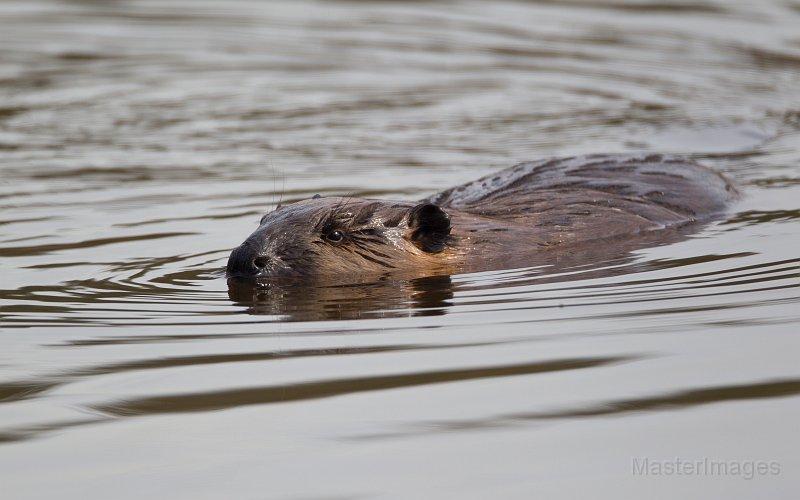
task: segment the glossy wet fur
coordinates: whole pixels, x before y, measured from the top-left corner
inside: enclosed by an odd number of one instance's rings
[[[239,247],[232,252],[227,268],[229,277],[347,277],[395,273],[423,275],[438,272],[476,271],[507,255],[523,256],[563,250],[601,239],[616,239],[704,220],[722,212],[738,194],[732,184],[716,172],[686,159],[656,155],[594,155],[523,163],[475,181],[442,192],[416,203],[412,202],[331,197],[316,197],[280,207],[262,218],[259,228]]]
[[[435,205],[335,197],[315,197],[278,208],[262,218],[259,228],[239,247],[232,252],[228,264],[228,275],[233,276],[260,276],[293,277],[324,275],[344,275],[363,274],[366,266],[371,272],[383,273],[406,267],[411,263],[421,266],[434,264],[432,256],[445,252],[450,244],[448,215]]]

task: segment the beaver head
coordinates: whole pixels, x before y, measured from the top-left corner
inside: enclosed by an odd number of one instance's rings
[[[263,217],[258,228],[238,247],[232,251],[227,266],[227,274],[231,277],[279,277],[381,273],[405,267],[414,267],[442,259],[451,242],[450,229],[450,216],[436,204],[396,202],[351,198],[317,197],[281,206]]]

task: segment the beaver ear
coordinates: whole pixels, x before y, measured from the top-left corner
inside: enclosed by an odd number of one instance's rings
[[[434,253],[442,252],[451,230],[450,217],[442,208],[434,204],[428,203],[421,203],[410,210],[408,216],[408,222],[409,232],[408,239],[414,243],[417,247],[427,252]]]

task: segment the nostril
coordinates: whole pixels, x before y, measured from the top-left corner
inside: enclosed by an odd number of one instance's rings
[[[262,256],[258,256],[253,260],[253,264],[256,268],[261,269],[267,267],[269,263],[269,259],[266,257]]]

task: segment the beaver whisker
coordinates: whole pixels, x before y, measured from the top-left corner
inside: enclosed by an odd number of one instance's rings
[[[351,235],[351,240],[353,241],[367,243],[375,244],[384,245],[386,244],[386,240],[379,236],[374,236],[364,237],[352,234]]]
[[[375,214],[379,205],[378,203],[370,203],[360,208],[354,215],[353,218],[353,224],[361,226],[362,225],[366,225],[372,218]]]
[[[370,248],[357,240],[353,239],[349,242],[351,242],[353,246],[357,247],[358,249],[365,250],[370,250],[368,249]]]
[[[379,231],[375,228],[365,228],[359,230],[351,231],[351,234],[355,235],[364,236],[377,236]]]
[[[372,254],[382,258],[389,259],[391,258],[391,256],[387,254],[383,253],[373,249],[369,249]]]
[[[340,202],[336,206],[332,212],[333,215],[346,215],[342,212],[347,208],[347,204],[353,199],[354,192],[349,194],[346,194],[340,198]],[[352,218],[352,214],[345,214],[350,218]]]
[[[354,252],[358,255],[367,260],[380,265],[387,268],[395,268],[395,266],[393,266],[385,262],[366,255],[360,252]]]

